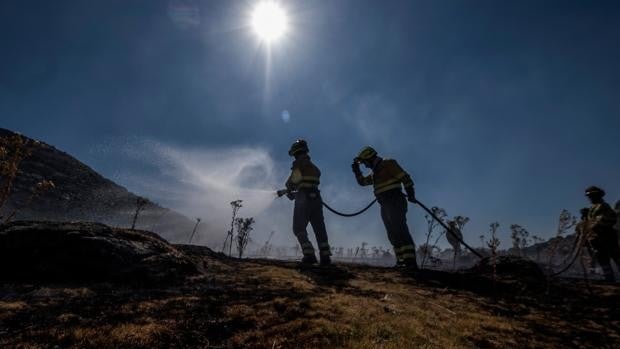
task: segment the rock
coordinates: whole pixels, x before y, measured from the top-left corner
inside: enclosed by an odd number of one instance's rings
[[[170,281],[201,272],[202,267],[193,262],[190,258],[157,235],[149,232],[114,228],[99,223],[71,223],[20,221],[0,226],[0,280],[25,280],[65,282],[103,281],[141,283],[156,283]]]

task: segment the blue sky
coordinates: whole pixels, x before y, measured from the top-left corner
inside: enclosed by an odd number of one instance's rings
[[[178,162],[159,161],[162,154],[145,153],[146,144],[155,144],[167,154],[190,154],[184,163],[211,178],[224,178],[214,168],[238,169],[240,174],[231,185],[265,188],[283,182],[289,167],[288,146],[298,137],[310,141],[311,154],[322,170],[325,200],[346,211],[362,207],[373,197],[367,188],[357,188],[348,166],[357,150],[368,143],[401,163],[413,175],[421,201],[446,208],[451,215],[462,214],[472,218],[465,235],[474,244],[492,221],[500,221],[502,238],[507,238],[509,224],[520,223],[534,234],[550,236],[562,207],[575,212],[586,204],[582,190],[591,183],[605,187],[612,202],[620,198],[619,114],[620,76],[620,5],[612,1],[281,1],[290,19],[288,35],[269,49],[260,43],[247,23],[255,1],[4,1],[0,6],[0,125],[53,144],[129,188],[193,215],[201,214],[200,200],[185,205],[160,190],[162,186],[186,193],[191,176],[179,182]],[[329,216],[333,239],[339,245],[367,240],[374,244],[388,244],[376,209],[362,217],[348,220]],[[273,228],[288,240],[291,208],[288,202],[278,201],[256,213],[261,224],[258,236]],[[419,244],[424,220],[419,208],[411,206],[409,218]],[[215,192],[204,190],[211,206],[221,201]],[[203,213],[204,219],[218,221],[220,214]],[[285,110],[291,115],[287,123],[281,116]],[[227,210],[228,197],[224,196],[222,210]]]

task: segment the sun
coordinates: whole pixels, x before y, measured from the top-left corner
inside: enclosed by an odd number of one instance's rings
[[[276,3],[275,2],[266,0],[259,3],[255,8],[252,15],[252,26],[255,32],[261,40],[270,43],[274,42],[281,38],[285,33],[287,29],[287,21],[286,14],[283,8]]]

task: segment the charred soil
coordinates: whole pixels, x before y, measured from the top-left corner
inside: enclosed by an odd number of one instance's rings
[[[0,287],[0,347],[7,348],[376,348],[582,348],[616,348],[620,346],[620,286],[591,281],[588,289],[582,280],[555,279],[547,293],[545,281],[528,271],[526,279],[513,272],[499,275],[495,283],[484,267],[456,273],[425,271],[413,274],[392,269],[357,265],[339,264],[328,267],[303,267],[293,262],[228,258],[204,247],[181,245],[167,247],[152,240],[152,244],[169,255],[196,266],[189,274],[160,283],[135,284],[124,279],[104,280],[69,279],[40,281],[25,277],[5,281]]]

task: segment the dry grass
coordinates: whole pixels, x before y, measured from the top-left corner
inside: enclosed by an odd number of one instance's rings
[[[57,345],[63,348],[187,348],[499,348],[618,347],[620,343],[620,317],[615,307],[620,298],[619,287],[606,285],[592,285],[597,299],[579,295],[579,285],[559,287],[553,299],[537,298],[536,294],[509,295],[496,297],[477,289],[475,280],[447,281],[453,274],[432,275],[423,279],[411,277],[390,269],[339,265],[332,268],[299,269],[295,263],[207,259],[209,274],[189,280],[182,284],[160,289],[132,289],[111,285],[25,287],[21,285],[6,285],[0,289],[0,321],[0,347],[42,348]]]
[[[28,306],[25,302],[21,301],[9,302],[4,302],[0,301],[0,310],[2,313],[10,311],[22,310],[28,307]]]

